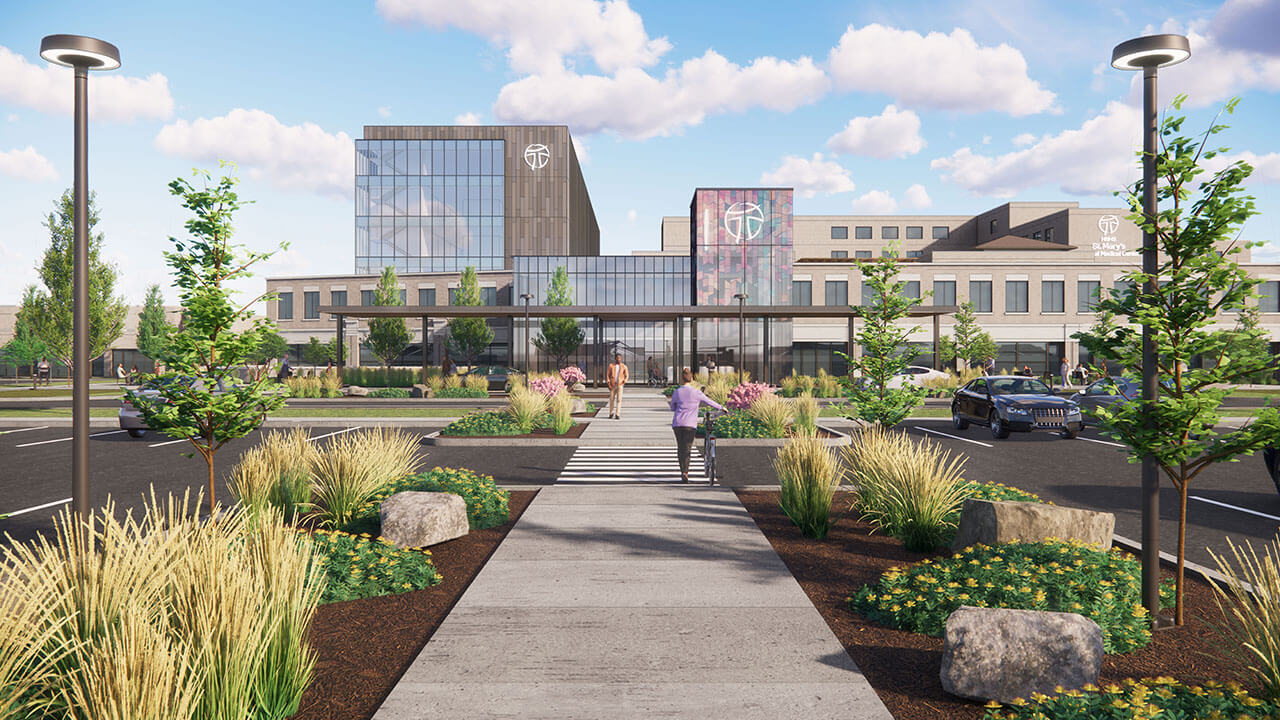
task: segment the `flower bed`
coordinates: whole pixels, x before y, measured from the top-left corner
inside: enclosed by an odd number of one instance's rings
[[[1103,688],[1086,684],[1084,691],[1068,691],[1053,697],[1042,695],[1005,707],[993,702],[984,717],[993,720],[1033,720],[1037,718],[1051,718],[1055,720],[1070,720],[1166,718],[1232,718],[1275,718],[1280,709],[1276,706],[1253,697],[1237,683],[1208,682],[1203,686],[1182,684],[1170,676],[1139,680],[1125,679],[1122,686],[1112,683]]]
[[[408,389],[393,387],[386,387],[384,388],[377,388],[368,392],[367,397],[372,398],[408,398],[412,395]]]
[[[435,398],[487,398],[488,394],[487,390],[482,390],[477,388],[461,387],[443,387],[433,393]]]
[[[557,435],[552,431],[552,415],[544,411],[535,422],[533,434],[523,434],[517,423],[506,410],[490,410],[473,412],[451,423],[439,432],[441,437],[546,437],[571,438],[578,437],[585,425],[579,424],[572,427],[568,433]]]
[[[405,477],[381,489],[356,511],[351,522],[342,529],[348,532],[376,534],[380,532],[380,506],[382,502],[396,493],[405,491],[448,492],[461,496],[466,505],[469,525],[472,530],[493,527],[507,522],[509,515],[509,492],[498,488],[492,476],[480,474],[464,468],[448,468],[436,467],[429,471]]]
[[[340,531],[316,530],[312,539],[322,555],[321,560],[327,582],[320,603],[336,602],[394,594],[423,589],[440,583],[442,578],[436,571],[429,550],[398,549],[394,544],[365,533],[357,535]]]

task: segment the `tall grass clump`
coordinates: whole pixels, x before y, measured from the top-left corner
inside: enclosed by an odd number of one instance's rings
[[[787,431],[787,427],[791,420],[792,407],[788,401],[770,392],[759,394],[750,405],[748,413],[765,427],[771,437],[784,437]]]
[[[336,369],[324,372],[320,377],[321,391],[321,397],[330,398],[335,398],[341,395],[342,380]]]
[[[814,381],[814,391],[818,397],[829,398],[838,397],[840,394],[840,384],[837,378],[827,373],[825,369],[820,368]]]
[[[840,483],[840,473],[837,457],[820,439],[810,436],[792,438],[780,450],[773,463],[779,479],[781,494],[780,505],[785,514],[801,531],[804,537],[824,538],[829,528],[830,510],[835,490]]]
[[[782,377],[779,384],[781,394],[787,397],[795,397],[798,393],[798,381],[794,369],[791,375],[787,375]]]
[[[317,451],[305,429],[296,428],[286,431],[271,431],[264,436],[262,442],[246,451],[232,469],[229,481],[231,492],[238,502],[256,513],[271,507],[281,511],[286,520],[292,520],[310,508],[312,489],[311,464]]]
[[[1232,561],[1209,551],[1226,580],[1222,585],[1209,578],[1216,592],[1216,600],[1226,620],[1215,628],[1228,641],[1222,644],[1229,659],[1257,681],[1265,698],[1271,701],[1280,700],[1280,539],[1267,543],[1261,558],[1247,541],[1243,549],[1228,540]]]
[[[804,393],[812,393],[815,386],[815,380],[813,377],[805,375],[801,375],[796,378],[798,392]]]
[[[794,425],[795,434],[800,435],[816,436],[817,428],[817,422],[820,412],[819,404],[812,394],[803,393],[791,400],[792,412],[795,418]]]
[[[444,383],[444,388],[455,389],[463,387],[463,378],[459,375],[454,374],[446,377]]]
[[[475,391],[488,392],[488,379],[486,375],[480,374],[470,374],[464,377],[463,386],[466,388]]]
[[[933,551],[950,535],[955,526],[952,517],[967,495],[968,487],[962,476],[964,457],[952,455],[928,440],[914,441],[904,433],[888,431],[877,425],[854,434],[850,445],[843,450],[846,480],[858,487],[854,504],[864,518],[903,542],[907,549],[919,552]]]
[[[507,411],[516,423],[522,434],[529,434],[546,409],[548,399],[540,393],[521,386],[510,391],[508,398],[508,406]]]
[[[426,383],[434,396],[436,394],[445,387],[445,380],[442,376],[436,375],[427,378]]]
[[[409,442],[400,431],[381,429],[370,429],[337,436],[324,448],[316,454],[311,466],[314,483],[314,496],[320,522],[330,527],[339,527],[349,522],[353,514],[382,486],[417,469],[416,440]]]
[[[562,390],[547,400],[547,409],[550,413],[552,418],[552,428],[556,435],[564,435],[575,425],[572,416],[573,397],[566,391]]]

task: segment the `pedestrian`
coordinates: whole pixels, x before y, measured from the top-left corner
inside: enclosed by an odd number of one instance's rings
[[[454,366],[448,353],[446,352],[443,357],[441,363],[441,375],[446,377],[452,374],[454,370]]]
[[[705,363],[709,374],[714,374],[716,371],[716,364],[714,359],[711,355],[707,355]]]
[[[116,373],[118,385],[126,384],[127,380],[124,368],[122,363],[117,363]]]
[[[646,369],[648,382],[652,385],[661,385],[662,379],[658,363],[653,356],[649,356],[646,365]]]
[[[987,357],[983,365],[984,374],[989,376],[994,374],[995,370],[995,361],[993,357]]]
[[[42,357],[37,366],[37,375],[39,382],[45,385],[49,385],[51,377],[51,367],[49,362],[46,357]]]
[[[1059,372],[1062,382],[1064,388],[1070,384],[1071,367],[1067,359],[1063,357],[1060,364]]]
[[[615,354],[615,361],[608,366],[606,374],[606,380],[609,390],[609,419],[620,419],[620,411],[623,388],[629,379],[629,369],[623,362],[621,354]]]
[[[135,384],[140,381],[140,376],[139,369],[135,363],[131,368],[129,375],[129,384]]]
[[[292,376],[293,372],[287,356],[282,356],[277,374],[277,380],[281,382]]]
[[[673,412],[672,428],[677,442],[677,452],[682,482],[688,482],[689,467],[692,445],[695,439],[699,407],[704,404],[717,408],[723,412],[725,408],[709,398],[694,383],[694,377],[690,368],[686,367],[681,370],[682,385],[674,390],[668,406]]]
[[[1034,377],[1034,374],[1029,365],[1024,365],[1021,374],[1027,377]]]

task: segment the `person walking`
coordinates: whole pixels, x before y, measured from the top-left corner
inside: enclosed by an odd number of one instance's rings
[[[995,361],[993,357],[988,357],[984,363],[983,367],[984,369],[984,374],[989,376],[994,374],[995,370]]]
[[[49,385],[51,380],[51,366],[47,358],[42,357],[37,365],[37,376],[40,383],[45,385]]]
[[[606,380],[609,390],[609,419],[620,419],[620,412],[623,388],[629,379],[629,371],[620,354],[615,354],[615,361],[607,367]]]
[[[281,356],[280,363],[277,373],[277,380],[281,382],[292,376],[293,372],[287,356]]]
[[[668,406],[673,412],[672,428],[677,442],[677,453],[682,482],[688,482],[689,467],[692,447],[695,438],[699,407],[704,404],[717,408],[723,412],[725,408],[708,397],[694,383],[694,377],[690,368],[686,367],[681,370],[681,386],[674,391]]]
[[[1060,364],[1059,371],[1061,378],[1063,387],[1066,388],[1070,383],[1071,366],[1065,356],[1063,357]]]

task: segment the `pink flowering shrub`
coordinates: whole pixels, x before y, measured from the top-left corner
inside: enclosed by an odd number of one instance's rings
[[[772,394],[775,389],[766,383],[756,382],[749,382],[735,387],[730,391],[725,405],[737,409],[748,409],[756,399],[765,394]]]
[[[577,366],[568,366],[559,370],[559,374],[561,379],[565,385],[570,386],[579,383],[585,382],[586,378],[585,373]]]
[[[530,390],[537,392],[549,398],[557,395],[560,391],[565,390],[565,384],[560,378],[553,376],[535,377],[528,382],[528,386]]]

